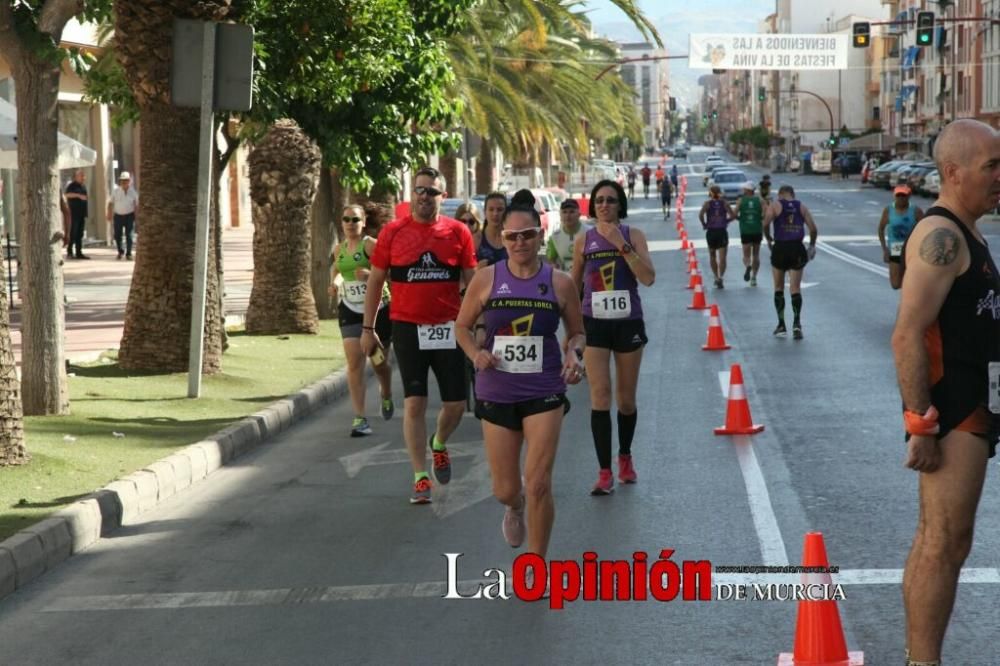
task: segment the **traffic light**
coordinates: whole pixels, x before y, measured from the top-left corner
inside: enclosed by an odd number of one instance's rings
[[[853,24],[853,46],[856,48],[866,48],[870,46],[870,22],[858,22]]]
[[[676,103],[676,99],[673,97],[669,97],[669,110],[671,111],[675,111],[677,106]]]
[[[718,114],[717,110],[713,110],[712,113],[712,117],[713,119],[717,119],[718,118]]]
[[[831,135],[828,141],[829,146],[832,147],[836,146],[837,141],[835,137],[836,136]]]
[[[917,13],[916,23],[917,25],[917,31],[916,42],[917,46],[931,46],[933,43],[933,33],[935,16],[934,12],[928,11],[921,11]]]
[[[708,115],[707,113],[703,113],[702,116],[703,121],[707,121],[708,117]]]
[[[766,97],[766,86],[759,86],[758,89],[757,99],[760,101],[765,101]]]

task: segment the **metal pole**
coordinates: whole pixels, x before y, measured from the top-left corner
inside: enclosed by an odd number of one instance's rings
[[[463,136],[462,147],[464,200],[467,202],[471,200],[471,172],[469,163],[470,159],[469,154],[469,131],[467,127],[463,127]]]
[[[212,154],[214,142],[214,126],[213,103],[216,23],[206,21],[203,26],[203,52],[201,97],[196,229],[190,338],[188,398],[200,397],[203,354],[206,292],[211,182],[212,178]]]

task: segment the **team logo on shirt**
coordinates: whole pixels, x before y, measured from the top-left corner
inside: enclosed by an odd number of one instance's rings
[[[541,295],[546,295],[548,291],[548,285],[544,283],[538,283],[537,286],[538,293]]]
[[[497,295],[509,295],[511,292],[509,285],[506,283],[502,283],[497,290]]]
[[[417,261],[408,266],[391,266],[390,271],[391,281],[411,283],[457,281],[460,275],[460,269],[455,266],[449,266],[439,261],[433,252],[427,251],[421,255]]]
[[[991,289],[986,296],[978,301],[976,315],[979,316],[985,311],[989,311],[994,320],[1000,320],[1000,295],[996,294],[994,290]]]
[[[534,314],[529,314],[512,320],[509,326],[498,328],[495,335],[503,336],[529,336],[532,329]]]

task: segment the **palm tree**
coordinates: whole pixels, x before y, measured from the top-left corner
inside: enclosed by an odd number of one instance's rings
[[[7,292],[0,288],[0,416],[0,467],[23,464],[31,459],[24,445],[22,406],[15,360],[10,334]]]
[[[606,62],[618,57],[613,43],[591,36],[590,25],[575,0],[489,0],[471,13],[466,33],[452,38],[448,44],[457,81],[456,94],[465,102],[464,124],[484,138],[477,169],[477,188],[485,192],[492,169],[493,148],[497,146],[517,162],[535,165],[543,151],[560,157],[565,145],[577,152],[586,152],[590,136],[601,138],[619,134],[641,141],[630,89],[616,75],[594,80]],[[654,27],[639,11],[632,0],[619,0],[615,4],[644,32],[660,42]]]
[[[125,322],[118,360],[123,368],[168,371],[187,370],[194,258],[197,176],[199,125],[197,110],[170,106],[169,66],[172,47],[172,25],[174,18],[192,18],[211,21],[223,20],[230,11],[231,0],[115,0],[116,52],[141,115],[140,166],[143,181],[142,232],[125,315]],[[203,371],[209,374],[221,370],[222,334],[218,277],[215,252],[209,252]]]
[[[254,277],[246,318],[246,330],[250,333],[274,334],[279,333],[318,333],[318,315],[311,285],[310,216],[320,171],[320,150],[294,121],[282,120],[275,123],[261,141],[254,146],[249,159],[254,225]]]

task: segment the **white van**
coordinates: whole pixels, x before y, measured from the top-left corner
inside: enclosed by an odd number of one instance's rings
[[[813,152],[811,164],[812,171],[815,173],[830,173],[832,166],[832,151],[825,149],[821,149]]]

